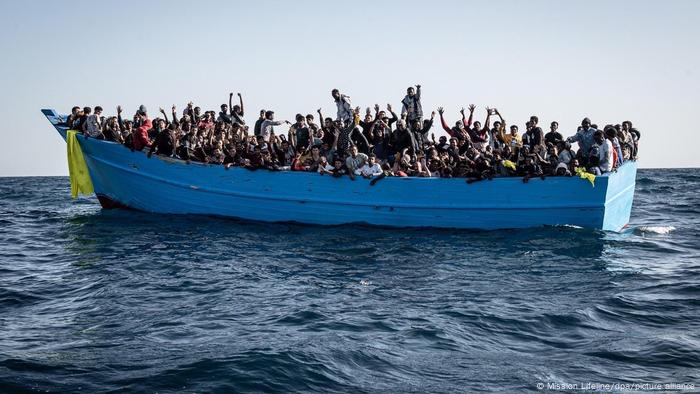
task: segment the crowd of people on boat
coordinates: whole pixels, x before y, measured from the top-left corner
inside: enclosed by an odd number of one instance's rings
[[[273,110],[261,109],[257,120],[251,125],[245,121],[243,98],[239,92],[235,105],[233,92],[229,94],[228,104],[221,104],[219,112],[211,110],[204,111],[190,101],[180,113],[173,104],[169,115],[162,107],[153,119],[142,104],[130,119],[124,119],[122,106],[116,107],[116,116],[104,116],[102,107],[73,107],[66,123],[69,128],[83,133],[85,137],[117,142],[135,151],[146,151],[149,158],[154,154],[183,160],[250,169],[307,171],[335,177],[372,178],[372,183],[386,176],[460,177],[472,182],[496,177],[519,176],[526,182],[532,177],[569,176],[583,171],[596,175],[614,171],[626,161],[636,160],[640,134],[630,121],[600,127],[585,117],[574,134],[566,139],[560,132],[558,121],[552,121],[546,133],[542,130],[538,116],[531,116],[524,126],[523,133],[516,124],[508,124],[497,108],[485,108],[484,121],[475,120],[476,107],[471,105],[459,111],[459,118],[453,123],[449,122],[443,108],[425,115],[421,102],[421,85],[408,87],[398,115],[390,104],[368,108],[353,107],[348,96],[333,88],[331,93],[336,109],[335,117],[326,117],[319,108],[315,114],[296,114],[294,122],[277,120]],[[433,129],[437,116],[445,134],[437,137]]]

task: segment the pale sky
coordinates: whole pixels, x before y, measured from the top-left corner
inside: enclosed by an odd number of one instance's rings
[[[308,1],[107,1],[0,1],[3,11],[0,15],[0,119],[5,153],[0,156],[0,175],[67,175],[66,146],[40,112],[40,108],[52,108],[67,114],[72,106],[103,106],[107,115],[115,114],[117,103],[123,105],[129,117],[143,103],[151,115],[176,103],[180,111],[189,99],[204,109],[218,109],[232,91],[244,94],[247,120],[252,124],[261,108],[275,110],[278,119],[292,119],[296,113],[313,113],[321,106],[328,115],[335,113],[330,91],[337,87],[361,107],[392,103],[397,109],[408,85],[422,84],[424,111],[445,106],[448,122],[456,120],[460,108],[474,102],[481,121],[485,106],[497,107],[509,123],[517,123],[522,130],[530,115],[537,114],[543,128],[556,119],[564,136],[572,135],[585,115],[600,126],[631,120],[641,132],[640,167],[700,167],[695,147],[696,110],[700,104],[700,1],[354,1],[350,2]]]

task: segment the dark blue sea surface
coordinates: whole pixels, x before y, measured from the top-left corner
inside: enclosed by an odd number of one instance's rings
[[[264,224],[205,217],[155,215],[131,211],[102,211],[94,198],[70,199],[68,178],[0,178],[0,392],[319,392],[324,393],[538,391],[538,385],[601,383],[693,384],[700,391],[700,169],[639,171],[630,228],[619,234],[569,227],[481,232],[438,230],[393,230],[358,226],[320,227]]]

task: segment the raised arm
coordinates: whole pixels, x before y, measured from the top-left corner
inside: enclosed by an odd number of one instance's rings
[[[228,103],[230,115],[234,116],[234,112],[232,102],[233,93],[231,92],[230,91]]]
[[[498,114],[499,117],[501,122],[501,125],[498,131],[497,130],[498,134],[497,135],[499,139],[500,140],[504,143],[506,142],[505,139],[505,135],[506,123],[504,119]]]
[[[361,140],[363,140],[365,145],[364,146],[370,147],[370,144],[364,134],[359,130],[357,126],[353,126],[353,129],[351,133],[355,133],[359,135]]]
[[[438,111],[441,120],[441,124],[445,132],[452,137],[453,137],[453,133],[451,129],[447,123],[444,117],[444,108],[439,106]]]
[[[463,122],[466,128],[468,128],[471,126],[473,118],[473,114],[476,107],[472,104],[470,104],[468,108],[470,112],[470,114],[468,120],[465,121],[464,116],[464,112],[462,112],[463,118]]]
[[[119,104],[117,107],[117,118],[119,127],[121,132],[125,131],[125,127],[121,116],[122,110],[122,108]]]
[[[431,129],[433,125],[436,112],[432,111],[430,119],[422,125],[421,132],[422,134],[427,136],[427,134]]]
[[[240,115],[242,118],[244,115],[244,106],[242,97],[241,93],[237,93],[237,94],[239,98],[240,106],[241,110]]]
[[[170,123],[168,119],[167,115],[164,109],[163,108],[159,108],[159,112],[164,116],[165,124],[166,122],[166,128]]]
[[[481,131],[484,132],[488,132],[488,131],[490,128],[490,123],[491,109],[487,107],[486,110],[487,113],[486,118],[484,122],[484,125]]]
[[[387,104],[387,110],[392,114],[392,118],[389,121],[389,125],[391,125],[399,120],[396,114],[393,110],[391,105],[389,104]]]
[[[179,127],[180,126],[176,111],[176,106],[173,104],[171,108],[172,117],[173,117],[172,123],[176,125],[175,126]]]

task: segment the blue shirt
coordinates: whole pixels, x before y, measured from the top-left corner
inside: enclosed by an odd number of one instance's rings
[[[591,127],[586,128],[579,131],[573,136],[567,139],[568,142],[578,142],[580,149],[584,149],[583,150],[584,155],[587,155],[595,142],[594,139],[594,135],[597,130]]]

